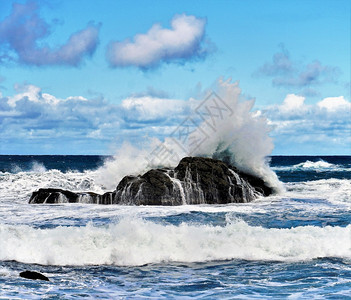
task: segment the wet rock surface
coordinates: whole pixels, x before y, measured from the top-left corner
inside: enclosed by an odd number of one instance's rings
[[[218,204],[250,202],[261,196],[267,196],[273,193],[273,189],[266,185],[262,179],[240,171],[234,167],[230,166],[219,160],[209,158],[195,157],[186,157],[181,160],[176,168],[172,169],[153,169],[142,175],[134,176],[125,176],[119,183],[115,191],[106,193],[102,195],[89,192],[84,192],[74,193],[69,191],[58,189],[40,189],[32,194],[29,203],[37,204],[40,203],[50,204],[57,203],[83,203],[106,204],[145,205],[171,205],[194,204]]]

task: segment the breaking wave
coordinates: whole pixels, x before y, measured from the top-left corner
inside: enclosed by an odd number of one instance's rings
[[[26,263],[34,263],[46,265],[104,265],[135,266],[153,263],[191,262],[201,262],[239,259],[252,260],[299,261],[327,257],[351,258],[351,225],[344,227],[327,227],[304,226],[287,229],[266,228],[251,226],[242,220],[232,221],[228,220],[226,226],[195,225],[183,223],[179,225],[159,224],[141,219],[123,218],[118,223],[99,227],[89,224],[83,227],[58,227],[51,229],[38,229],[25,225],[16,226],[0,224],[0,260],[13,260]]]
[[[327,199],[331,202],[338,202],[351,203],[351,179],[342,179],[331,178],[327,179],[316,180],[303,182],[290,182],[285,184],[286,188],[286,192],[283,196],[292,197],[292,198],[296,197],[304,199],[308,198],[317,199]]]
[[[327,162],[323,160],[319,160],[315,162],[307,160],[307,161],[294,165],[290,166],[279,166],[273,167],[271,168],[275,171],[306,171],[327,172],[340,172],[351,171],[351,168],[341,166],[341,165],[334,164]]]

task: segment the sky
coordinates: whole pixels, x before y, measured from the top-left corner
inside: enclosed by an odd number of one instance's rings
[[[276,0],[218,1],[171,1],[61,0],[23,1],[0,0],[0,154],[112,154],[125,142],[135,143],[147,137],[165,138],[179,125],[189,112],[192,99],[201,100],[205,91],[215,89],[221,79],[238,83],[243,101],[254,99],[253,111],[257,111],[267,119],[274,142],[273,155],[351,155],[351,104],[350,100],[351,56],[351,5],[349,0],[298,0],[280,1]]]

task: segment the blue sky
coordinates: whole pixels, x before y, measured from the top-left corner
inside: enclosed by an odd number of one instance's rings
[[[180,123],[188,111],[187,103],[194,98],[201,100],[202,91],[213,88],[220,78],[238,80],[243,99],[255,99],[254,110],[260,110],[268,120],[275,146],[272,154],[351,154],[350,53],[350,2],[346,0],[328,1],[141,1],[20,1],[0,0],[0,154],[112,154],[125,140],[134,143],[147,135],[163,138]]]

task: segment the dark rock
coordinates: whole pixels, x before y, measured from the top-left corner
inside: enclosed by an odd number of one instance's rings
[[[60,189],[53,189],[49,188],[47,189],[40,189],[37,191],[32,193],[32,195],[29,201],[30,204],[47,203],[47,204],[60,203],[74,203],[78,202],[78,195],[75,193],[68,191]]]
[[[115,196],[115,192],[106,192],[106,193],[102,195],[100,199],[98,204],[110,205],[111,204],[116,204],[118,203],[114,203]]]
[[[107,204],[142,205],[170,205],[193,204],[217,204],[251,202],[259,196],[266,196],[270,195],[274,192],[272,188],[266,185],[262,179],[240,171],[234,167],[227,164],[222,161],[209,158],[195,157],[186,157],[181,160],[176,168],[172,169],[153,169],[142,175],[134,176],[125,176],[119,183],[115,191],[106,193],[102,195],[90,192],[80,193],[75,193],[59,189],[41,189],[33,194],[28,203],[84,203]]]
[[[29,279],[36,280],[50,281],[49,278],[42,274],[37,272],[27,270],[27,271],[22,272],[19,274],[20,276],[21,277]]]
[[[123,178],[116,188],[115,201],[120,204],[147,205],[178,205],[182,204],[179,192],[175,190],[174,185],[166,170],[160,169],[153,169],[140,176],[127,176]]]
[[[249,174],[248,174],[238,171],[239,176],[250,183],[250,185],[254,187],[256,191],[263,195],[264,196],[268,196],[274,194],[274,189],[265,184],[265,183],[262,179]]]

